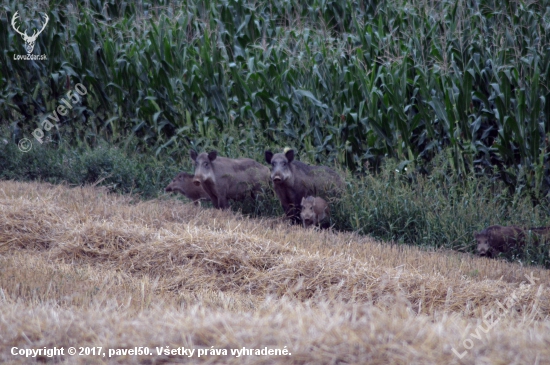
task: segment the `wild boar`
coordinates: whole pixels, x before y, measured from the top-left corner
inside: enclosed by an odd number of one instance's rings
[[[328,199],[329,196],[335,196],[342,192],[344,188],[344,181],[336,172],[325,166],[311,166],[299,161],[294,160],[294,151],[291,149],[283,153],[278,153],[274,154],[270,151],[265,151],[265,156],[266,162],[272,165],[271,179],[273,183],[275,192],[282,205],[287,217],[297,223],[300,219],[300,205],[303,198],[310,195],[315,196],[320,196]]]
[[[183,172],[180,172],[165,189],[166,192],[177,192],[182,194],[192,201],[193,201],[195,205],[198,205],[201,199],[210,200],[209,196],[202,187],[196,186],[193,182],[194,175]]]
[[[328,203],[322,198],[318,197],[309,196],[305,198],[302,198],[301,205],[301,211],[300,216],[305,229],[306,228],[319,225],[323,228],[328,228],[329,224],[330,216]]]
[[[525,243],[525,233],[522,228],[515,226],[507,226],[493,225],[479,232],[474,233],[474,237],[477,242],[477,251],[480,256],[487,256],[492,257],[497,255],[501,252],[505,252],[515,247],[522,247]]]
[[[265,166],[249,158],[232,159],[223,157],[218,157],[216,151],[198,154],[195,150],[190,150],[190,157],[195,163],[195,171],[193,182],[196,186],[201,186],[209,196],[214,206],[219,209],[229,208],[228,199],[239,201],[250,197],[254,198],[262,189],[269,187],[269,169]]]

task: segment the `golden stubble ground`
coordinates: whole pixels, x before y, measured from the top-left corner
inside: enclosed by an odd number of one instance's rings
[[[166,364],[170,363],[279,364],[550,364],[550,271],[451,251],[430,251],[403,245],[393,245],[355,234],[309,230],[287,225],[282,219],[251,220],[236,213],[198,207],[172,198],[143,202],[90,187],[86,188],[0,181],[0,362],[19,364],[42,362],[77,364]],[[28,358],[11,355],[12,348],[27,349],[101,346],[103,351],[147,346],[154,356],[69,356]],[[231,355],[231,349],[286,349],[292,355],[280,356],[247,355],[238,357]],[[155,354],[159,347],[195,349],[194,356]],[[524,275],[535,277],[534,286]],[[198,349],[208,352],[199,358]]]

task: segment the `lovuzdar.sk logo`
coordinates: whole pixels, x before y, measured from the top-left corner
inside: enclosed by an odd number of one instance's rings
[[[24,33],[17,28],[19,28],[16,24],[16,20],[19,18],[18,11],[16,11],[12,18],[11,24],[13,29],[19,34],[21,35],[25,43],[25,48],[27,52],[27,55],[14,55],[14,60],[43,60],[47,59],[46,55],[33,55],[32,53],[38,36],[42,33],[46,26],[50,18],[45,14],[43,14],[44,22],[41,29],[37,32],[36,28],[31,36],[29,36],[26,29]]]

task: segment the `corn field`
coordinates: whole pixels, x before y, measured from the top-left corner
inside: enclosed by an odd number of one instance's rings
[[[22,2],[4,1],[0,14],[0,125],[11,126],[14,136],[29,136],[79,82],[89,91],[48,133],[54,142],[92,146],[102,139],[119,146],[135,142],[139,152],[155,154],[159,158],[185,159],[189,148],[215,148],[227,156],[245,155],[260,159],[265,148],[294,147],[309,162],[338,164],[354,171],[377,168],[384,159],[397,158],[401,170],[422,171],[436,155],[446,154],[453,173],[460,176],[472,172],[487,174],[515,189],[526,189],[537,203],[550,193],[550,89],[550,1],[474,0],[442,1],[419,0],[359,1],[238,0],[136,1],[107,0]],[[21,30],[41,29],[42,13],[49,15],[49,22],[37,39],[33,53],[47,55],[46,61],[15,60],[15,55],[25,54],[25,43],[10,25],[16,11]]]

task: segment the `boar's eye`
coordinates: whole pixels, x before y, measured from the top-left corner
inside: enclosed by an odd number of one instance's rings
[[[204,162],[203,166],[206,167],[208,167],[208,162]]]

